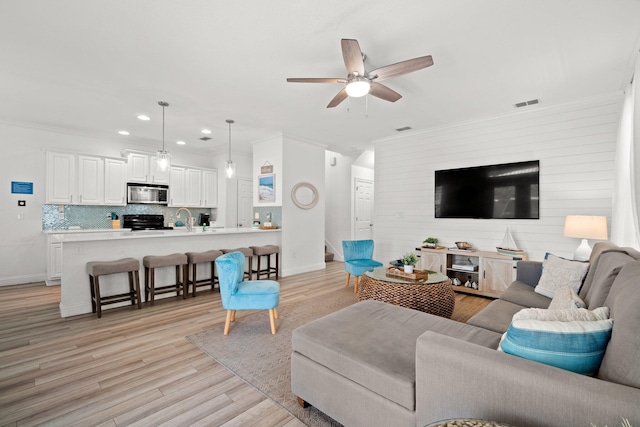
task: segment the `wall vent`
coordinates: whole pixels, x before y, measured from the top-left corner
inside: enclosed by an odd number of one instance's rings
[[[396,131],[400,132],[412,129],[410,126],[405,126],[403,127],[402,127],[395,129]]]
[[[515,103],[514,106],[517,108],[525,107],[525,106],[538,104],[539,102],[539,100],[538,99],[534,99],[532,100]]]
[[[203,141],[207,141],[213,139],[210,137],[205,136],[200,138],[199,139]]]

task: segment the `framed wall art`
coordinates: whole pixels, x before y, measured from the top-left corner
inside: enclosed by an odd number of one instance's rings
[[[258,201],[261,203],[270,203],[275,202],[275,174],[269,174],[259,175],[258,180]]]

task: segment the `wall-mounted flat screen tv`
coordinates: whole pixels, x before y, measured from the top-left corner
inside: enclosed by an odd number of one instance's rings
[[[435,218],[441,218],[515,219],[539,219],[539,160],[531,161],[435,171]]]

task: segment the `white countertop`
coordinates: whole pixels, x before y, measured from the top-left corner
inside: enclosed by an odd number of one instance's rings
[[[131,229],[95,229],[91,230],[85,229],[80,230],[76,229],[70,230],[47,230],[43,232],[49,235],[56,241],[61,242],[92,241],[107,240],[121,240],[155,238],[188,237],[197,237],[218,235],[260,233],[280,232],[282,228],[266,230],[247,228],[213,228],[209,227],[204,231],[199,227],[194,227],[192,231],[188,231],[182,227],[171,230],[149,230],[131,231]]]

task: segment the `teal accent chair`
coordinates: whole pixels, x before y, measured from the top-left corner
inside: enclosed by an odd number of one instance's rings
[[[227,310],[226,320],[224,330],[224,335],[228,335],[230,323],[235,320],[236,310],[269,310],[271,329],[272,334],[276,334],[275,318],[278,318],[277,307],[279,303],[280,285],[277,281],[269,280],[253,280],[243,281],[245,264],[245,256],[239,252],[231,252],[216,258],[215,263],[218,271],[219,285],[223,307]]]
[[[343,240],[342,245],[345,265],[345,269],[347,273],[346,286],[348,287],[350,283],[350,279],[351,275],[355,276],[354,294],[358,292],[359,277],[367,271],[371,271],[375,268],[383,266],[381,262],[373,260],[374,240]]]

